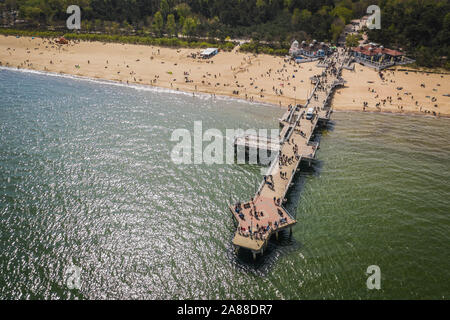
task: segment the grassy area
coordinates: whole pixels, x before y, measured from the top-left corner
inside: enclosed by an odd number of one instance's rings
[[[52,38],[64,36],[68,40],[95,41],[133,44],[150,45],[169,47],[199,48],[216,47],[225,51],[231,51],[235,46],[235,44],[231,42],[217,42],[213,43],[195,40],[182,40],[178,38],[158,38],[143,36],[118,35],[83,33],[68,33],[53,31],[34,31],[28,30],[6,29],[0,28],[0,34],[14,36],[40,37],[45,38]]]
[[[429,68],[417,65],[416,63],[406,65],[393,67],[395,68],[392,68],[397,71],[409,72],[422,73],[437,74],[446,75],[450,74],[449,70],[445,68]]]
[[[241,45],[239,50],[243,52],[261,53],[265,54],[283,56],[288,54],[290,49],[281,47],[276,47],[252,41],[253,42],[243,44]]]
[[[115,35],[95,33],[69,33],[54,31],[35,31],[29,30],[7,29],[0,28],[0,34],[12,36],[43,37],[41,38],[54,38],[63,36],[68,40],[92,41],[149,45],[166,47],[189,48],[198,48],[217,47],[222,50],[227,51],[231,51],[235,47],[234,43],[228,41],[222,42],[209,42],[194,40],[185,40],[173,37],[171,38],[158,38],[146,36],[124,35]],[[239,50],[243,52],[260,53],[272,55],[284,56],[288,54],[289,49],[278,46],[270,45],[252,41],[241,45]]]
[[[63,35],[65,33],[60,32],[50,31],[34,31],[26,30],[10,29],[0,28],[0,34],[8,36],[26,36],[31,37],[36,36],[34,37],[50,38],[59,37]]]

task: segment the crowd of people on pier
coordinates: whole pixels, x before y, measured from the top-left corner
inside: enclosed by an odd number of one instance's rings
[[[277,230],[288,222],[286,217],[284,217],[277,220],[275,220],[272,228],[272,222],[268,222],[268,224],[266,225],[259,225],[257,222],[255,226],[250,225],[247,227],[239,226],[238,229],[238,233],[242,236],[247,237],[251,237],[252,239],[259,240],[264,240],[269,235],[271,230]]]
[[[240,202],[235,205],[235,211],[242,221],[240,223],[238,229],[238,234],[255,239],[265,239],[272,229],[275,230],[281,227],[288,222],[288,218],[285,214],[281,206],[284,199],[274,196],[273,199],[279,217],[275,218],[271,214],[269,221],[259,219],[264,216],[263,211],[258,211],[252,197],[252,199],[249,203],[245,204],[246,215]],[[301,159],[299,144],[298,136],[290,134],[287,138],[282,148],[280,148],[278,155],[278,162],[279,172],[281,179],[288,180],[295,174],[295,168],[292,166],[297,163]],[[321,75],[316,76],[316,85],[315,90],[311,96],[312,100],[319,102],[322,91],[327,96],[334,85],[335,78],[339,79],[340,68],[337,66],[340,59],[330,59],[327,67]],[[313,128],[300,129],[300,120],[304,121],[305,117],[305,110],[299,110],[303,107],[299,105],[294,108],[291,104],[288,108],[288,115],[283,119],[291,123],[295,122],[293,128],[295,133],[306,139],[307,135],[303,130],[307,132],[312,132]],[[261,196],[261,191],[266,185],[271,191],[275,191],[275,183],[273,174],[263,176],[263,187],[258,190],[257,196]],[[321,107],[315,106],[311,107],[313,111],[309,111],[317,115]],[[306,117],[310,123],[314,126],[313,119]],[[313,152],[316,150],[317,146],[312,147]],[[244,227],[243,221],[249,224]],[[263,225],[262,221],[267,221]],[[302,122],[302,127],[304,126],[304,122]]]
[[[266,176],[265,174],[264,179],[264,184],[267,184],[270,189],[273,190],[274,190],[274,185],[273,176],[271,175]]]

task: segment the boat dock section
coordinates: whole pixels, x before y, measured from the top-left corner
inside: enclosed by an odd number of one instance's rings
[[[276,154],[254,196],[250,201],[230,204],[229,207],[237,223],[237,229],[233,239],[234,249],[245,248],[251,250],[255,259],[258,253],[262,254],[267,246],[269,238],[274,234],[278,238],[278,231],[289,228],[292,235],[292,226],[298,222],[283,206],[286,201],[286,195],[302,160],[310,163],[314,158],[320,143],[311,141],[315,129],[328,122],[332,112],[330,101],[333,92],[336,87],[346,83],[341,77],[342,67],[345,59],[336,54],[327,59],[327,64],[324,71],[316,77],[315,86],[304,106],[299,105],[290,107],[280,120],[281,131],[279,141],[275,141],[265,138],[250,136],[237,137],[235,141],[235,148],[253,148],[274,151]],[[309,108],[313,110],[312,114],[307,115]]]

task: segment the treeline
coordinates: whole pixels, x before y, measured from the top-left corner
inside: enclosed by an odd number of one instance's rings
[[[63,26],[67,18],[66,9],[71,4],[79,5],[82,11],[82,32],[101,32],[129,34],[134,33],[157,36],[176,36],[218,38],[223,39],[227,37],[238,38],[251,38],[255,40],[273,41],[291,41],[294,37],[299,40],[316,39],[323,41],[336,41],[344,26],[353,18],[362,16],[370,0],[193,0],[54,0],[49,1],[39,0],[6,0],[0,7],[0,11],[7,12],[16,9],[19,13],[18,18],[23,19],[31,26],[38,28],[49,26]]]
[[[260,52],[272,54],[284,54],[294,38],[299,41],[315,39],[326,42],[336,42],[347,24],[353,19],[365,16],[368,5],[377,4],[381,9],[381,30],[369,30],[369,40],[394,48],[401,48],[416,59],[419,65],[428,66],[449,66],[445,57],[449,56],[450,9],[448,0],[47,0],[6,0],[0,3],[0,13],[4,13],[2,24],[18,28],[13,24],[17,19],[26,20],[24,25],[35,30],[64,29],[67,16],[66,10],[69,5],[75,4],[80,6],[82,13],[82,26],[81,33],[144,37],[160,39],[180,38],[186,40],[163,40],[183,45],[183,41],[195,42],[204,37],[210,44],[217,40],[224,45],[227,38],[242,39],[253,39],[251,43],[244,45],[242,49],[251,52]],[[18,13],[16,18],[9,18],[13,13]],[[353,44],[358,39],[350,39]]]
[[[417,65],[428,67],[443,67],[450,70],[450,62],[447,60],[450,55],[450,5],[448,0],[383,0],[378,2],[381,8],[381,24],[382,28],[379,30],[369,30],[368,34],[371,41],[380,43],[388,47],[401,48],[410,54],[416,61]]]
[[[280,43],[276,44],[271,43],[269,44],[261,43],[258,41],[250,41],[252,42],[242,44],[239,49],[244,52],[249,52],[257,54],[263,53],[264,54],[284,56],[288,54],[290,45],[289,43]]]
[[[0,28],[0,34],[11,36],[22,36],[48,38],[57,38],[62,36],[68,40],[92,41],[109,42],[147,45],[183,48],[200,48],[217,47],[222,50],[226,51],[230,51],[235,47],[234,43],[228,41],[224,42],[217,41],[209,42],[193,40],[184,40],[177,38],[161,38],[125,35],[94,34],[80,33],[69,33],[58,31],[33,31],[29,30],[7,29]]]

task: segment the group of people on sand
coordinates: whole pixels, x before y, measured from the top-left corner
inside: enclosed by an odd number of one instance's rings
[[[435,110],[431,110],[426,107],[420,103],[416,95],[416,99],[410,92],[404,91],[404,88],[400,86],[396,88],[399,92],[397,92],[396,97],[395,104],[392,96],[387,96],[383,98],[374,88],[368,87],[368,92],[374,95],[375,102],[373,105],[378,111],[382,111],[382,107],[390,106],[391,108],[396,106],[399,111],[403,112],[404,108],[403,103],[408,104],[406,107],[413,108],[419,112],[421,112],[429,114],[433,114],[435,116],[439,116],[440,112],[436,109],[440,106],[436,103],[437,99],[436,97],[427,96],[424,98],[428,98],[432,104],[432,109],[436,108]],[[396,70],[383,70],[378,72],[379,77],[382,83],[386,85],[392,83],[397,82],[393,79],[387,79],[390,77],[394,77]],[[369,107],[369,103],[367,101],[363,101],[362,108],[364,112]],[[409,104],[404,100],[405,96],[409,96],[410,100],[414,102],[414,104]],[[426,87],[424,83],[420,83],[419,88],[423,88],[422,89]],[[434,87],[433,91],[437,91],[438,89]],[[439,82],[435,86],[440,87]],[[404,74],[408,74],[407,70]],[[373,83],[373,81],[369,81],[369,83]],[[430,74],[426,73],[427,77]],[[400,93],[403,89],[403,94]],[[442,74],[440,78],[443,78]]]
[[[204,79],[192,79],[191,72],[184,71],[184,77],[178,76],[178,83],[175,78],[165,79],[168,86],[178,89],[182,89],[180,82],[183,82],[185,86],[200,86],[204,85],[214,87],[214,94],[219,89],[223,93],[241,97],[252,102],[256,99],[261,99],[265,98],[281,105],[282,99],[277,97],[292,97],[296,88],[297,74],[305,65],[301,66],[291,59],[278,59],[279,68],[271,65],[264,69],[263,60],[259,61],[258,55],[244,55],[238,63],[230,66],[231,77],[235,77],[233,81],[222,83],[207,78],[216,79],[223,78],[220,74],[210,74],[206,71],[203,75]],[[403,110],[403,105],[408,110],[440,116],[439,96],[428,95],[424,97],[418,93],[410,96],[406,102],[403,96],[398,96],[395,100],[383,95],[381,90],[368,88],[372,99],[368,99],[362,103],[362,108],[365,112],[369,108],[375,108],[380,111],[385,108]],[[35,44],[31,37],[30,42],[23,47],[27,54],[31,54],[29,59],[13,63],[18,68],[27,68],[31,69],[40,68],[39,64],[46,64],[42,69],[46,71],[55,70],[60,64],[63,68],[62,59],[57,56],[43,62],[33,59],[33,54],[43,54],[47,51],[58,51],[62,53],[81,41],[71,41],[66,45],[60,45],[56,39],[43,39]],[[349,57],[339,48],[337,53],[324,59],[327,66],[324,75],[337,75],[340,62]],[[143,83],[143,79],[132,70],[133,65],[124,63],[124,65],[120,64],[120,71],[117,67],[113,75],[120,75],[120,81]],[[378,82],[388,86],[397,81],[397,74],[403,71],[388,69],[377,72]],[[161,61],[167,57],[159,48],[151,46],[153,50],[149,59],[167,64],[168,61]],[[318,101],[318,92],[329,89],[330,85],[325,77],[316,88],[317,92],[313,95],[313,100]],[[86,60],[83,65],[79,62],[72,64],[78,73],[88,65],[95,66],[97,62]],[[440,84],[431,84],[419,81],[417,90],[435,86],[432,90],[438,92]],[[155,76],[154,80],[151,76],[147,76],[148,83],[154,85],[163,81]],[[103,68],[108,69],[116,68],[115,64],[106,62]],[[246,73],[254,70],[253,66],[258,67],[258,76],[252,72],[250,77]],[[7,54],[13,55],[16,48],[7,48]],[[271,87],[263,87],[268,80],[272,82]],[[11,62],[3,61],[3,65],[10,66]],[[175,67],[180,64],[178,60],[174,62]],[[202,58],[199,63],[206,61]],[[424,73],[424,77],[431,74]],[[164,73],[160,74],[164,79]],[[126,79],[122,76],[126,74]],[[229,86],[229,90],[224,88]]]

